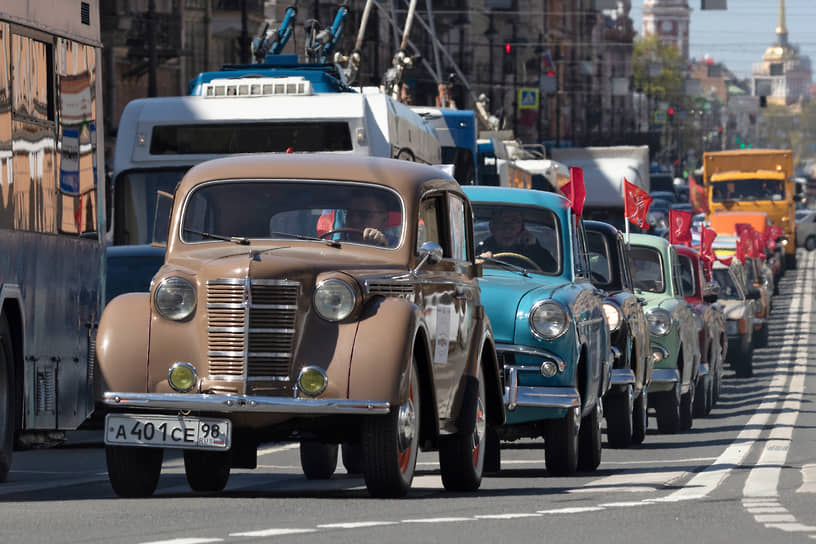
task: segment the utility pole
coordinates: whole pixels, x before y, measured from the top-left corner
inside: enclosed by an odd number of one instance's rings
[[[157,21],[155,0],[149,0],[148,4],[147,23],[148,61],[148,97],[155,97],[158,95],[157,86],[157,67],[158,63],[156,43],[156,27]]]
[[[240,64],[250,64],[250,47],[248,31],[248,23],[247,0],[241,0],[241,23],[240,46]]]

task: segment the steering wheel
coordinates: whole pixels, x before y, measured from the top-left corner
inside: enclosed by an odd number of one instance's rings
[[[339,233],[357,233],[362,241],[363,235],[363,229],[345,227],[343,228],[339,228],[327,231],[319,235],[319,238],[324,239],[334,234]]]
[[[524,255],[513,252],[501,252],[493,255],[493,258],[501,260],[502,257],[506,257],[515,258],[520,260],[530,265],[534,271],[543,272],[542,268],[534,261],[528,257]]]

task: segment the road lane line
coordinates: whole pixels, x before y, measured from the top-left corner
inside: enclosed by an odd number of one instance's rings
[[[285,536],[283,535],[304,534],[317,532],[317,529],[311,528],[271,528],[269,529],[234,533],[230,533],[229,536],[250,537]]]
[[[587,507],[570,507],[558,509],[544,510],[538,510],[537,513],[542,514],[571,514],[589,512],[600,511],[606,509],[600,506],[591,506]]]
[[[401,523],[426,523],[430,524],[441,523],[451,523],[471,521],[475,518],[472,517],[441,517],[437,518],[428,518],[406,519],[401,521]]]
[[[174,539],[158,541],[153,541],[142,543],[143,544],[205,544],[217,542],[223,542],[223,539],[219,538],[177,538],[179,539]]]
[[[533,517],[542,517],[544,514],[534,513],[507,513],[503,514],[498,514],[476,515],[474,517],[475,519],[486,520],[498,520],[513,519]]]
[[[798,493],[816,493],[816,464],[808,464],[803,466],[801,470],[803,483],[796,491]]]
[[[331,524],[325,524],[317,525],[318,528],[325,529],[350,529],[374,527],[392,525],[400,523],[395,521],[362,521],[360,522],[337,523]]]
[[[667,487],[672,482],[683,478],[689,473],[685,471],[659,472],[625,473],[615,474],[592,481],[579,488],[568,489],[567,493],[583,493],[650,492]]]

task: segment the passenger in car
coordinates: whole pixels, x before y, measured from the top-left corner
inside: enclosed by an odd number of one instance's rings
[[[503,253],[513,253],[522,255],[532,260],[545,272],[552,272],[557,270],[558,264],[548,250],[540,245],[536,237],[525,228],[522,214],[519,210],[507,209],[497,209],[493,214],[489,223],[490,234],[492,235],[479,244],[476,251],[484,258],[492,258]]]

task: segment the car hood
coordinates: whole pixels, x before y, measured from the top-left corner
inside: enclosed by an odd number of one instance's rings
[[[746,305],[745,302],[738,300],[726,300],[720,299],[718,302],[722,308],[727,319],[736,320],[743,318],[745,314]]]
[[[569,283],[563,277],[550,277],[531,274],[526,277],[517,272],[493,270],[485,270],[484,276],[478,280],[481,291],[481,298],[491,323],[496,341],[502,343],[513,343],[516,318],[520,309],[519,305],[523,298],[538,300],[548,298],[560,287]],[[526,307],[525,312],[530,309]]]
[[[664,306],[674,298],[666,293],[653,293],[645,291],[638,292],[638,296],[642,296],[648,303],[644,306],[644,312],[652,308],[660,307]]]

